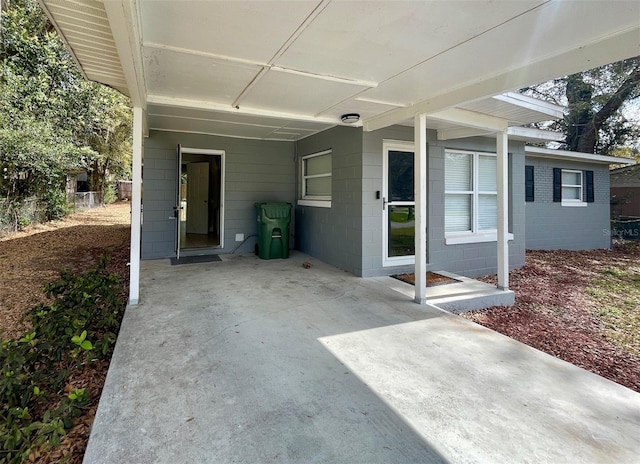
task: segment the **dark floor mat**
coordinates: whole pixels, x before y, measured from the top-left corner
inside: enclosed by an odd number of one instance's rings
[[[213,255],[208,255],[186,256],[180,257],[180,259],[171,258],[171,265],[177,265],[189,264],[202,263],[222,261],[219,255],[211,254]]]

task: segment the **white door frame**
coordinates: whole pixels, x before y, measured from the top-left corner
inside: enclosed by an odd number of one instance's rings
[[[221,173],[220,174],[220,238],[219,236],[220,246],[217,248],[224,248],[224,237],[225,193],[226,190],[225,185],[225,150],[206,149],[182,147],[179,145],[178,149],[180,162],[183,154],[206,155],[213,155],[220,156],[221,163],[220,166]],[[180,184],[181,173],[179,169],[177,176],[177,184],[179,190]],[[179,249],[180,245],[179,240],[179,225],[178,226],[178,250],[177,255],[179,258]],[[177,218],[178,224],[179,224],[179,215]]]
[[[403,265],[411,265],[415,263],[415,255],[394,257],[388,257],[389,238],[388,221],[389,204],[388,197],[388,176],[389,162],[388,157],[389,151],[401,151],[414,153],[414,164],[415,162],[415,146],[414,142],[390,140],[383,140],[383,167],[382,171],[383,197],[383,205],[382,220],[383,224],[382,245],[382,263],[384,267]],[[413,202],[391,202],[392,206],[415,205],[415,198]]]

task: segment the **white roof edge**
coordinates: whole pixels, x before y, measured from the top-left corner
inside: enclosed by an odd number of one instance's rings
[[[493,96],[492,98],[506,102],[524,108],[539,112],[549,116],[552,119],[561,119],[564,115],[565,107],[546,101],[515,92],[508,92],[503,94]]]
[[[510,126],[507,131],[508,135],[512,136],[529,138],[530,139],[535,139],[541,142],[559,142],[564,140],[564,134],[560,132],[534,128],[526,127],[514,126]]]
[[[525,146],[525,155],[546,158],[553,158],[586,162],[606,164],[634,164],[633,160],[617,157],[579,152],[541,148],[537,147]]]

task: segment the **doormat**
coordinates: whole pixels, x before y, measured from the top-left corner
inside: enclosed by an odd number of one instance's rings
[[[217,255],[213,254],[211,255],[184,256],[179,259],[171,258],[171,264],[174,265],[193,264],[197,263],[218,262],[222,259]]]
[[[428,271],[426,277],[427,283],[427,287],[431,287],[461,282],[461,281],[433,272]],[[392,277],[415,286],[415,275],[412,273],[402,274],[392,275]]]

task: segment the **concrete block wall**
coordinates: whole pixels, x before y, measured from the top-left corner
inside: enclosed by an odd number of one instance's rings
[[[194,134],[154,131],[150,131],[149,138],[144,140],[143,196],[142,259],[175,257],[176,223],[173,214],[177,185],[177,144],[190,148],[225,150],[225,186],[224,245],[217,251],[228,254],[240,244],[235,241],[235,233],[243,233],[246,237],[257,234],[257,225],[254,210],[254,203],[260,201],[281,201],[295,203],[295,181],[294,142],[263,141]],[[252,251],[256,242],[253,236],[237,251]],[[294,243],[295,219],[290,228],[290,243]]]
[[[362,154],[362,128],[339,126],[308,137],[297,142],[297,194],[296,198],[300,198],[301,184],[300,157],[329,149],[332,149],[332,201],[331,208],[296,205],[296,248],[327,263],[357,275],[362,275],[362,195],[363,177]]]
[[[609,232],[610,224],[610,190],[608,165],[526,156],[526,165],[534,165],[534,202],[526,202],[526,249],[561,249],[578,250],[610,248],[611,240]],[[569,207],[553,201],[553,168],[594,171],[594,202],[582,207]]]
[[[389,275],[404,272],[413,272],[414,266],[383,267],[383,220],[382,199],[376,199],[376,192],[380,191],[382,197],[383,179],[383,144],[384,140],[413,142],[414,136],[414,131],[412,127],[400,126],[393,126],[376,131],[363,133],[363,142],[362,165],[363,174],[362,197],[362,276],[370,276]]]
[[[429,168],[428,245],[428,262],[430,270],[444,270],[469,277],[475,277],[495,273],[497,269],[497,242],[447,245],[445,241],[444,218],[444,171],[445,165],[444,154],[446,149],[457,149],[496,153],[496,138],[474,138],[438,141],[434,131],[428,131]],[[509,241],[509,262],[512,269],[522,267],[525,261],[525,219],[524,190],[524,144],[520,142],[510,141],[509,149],[509,230],[514,236],[514,240]]]

